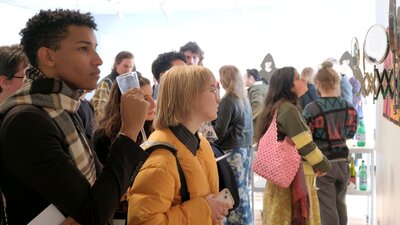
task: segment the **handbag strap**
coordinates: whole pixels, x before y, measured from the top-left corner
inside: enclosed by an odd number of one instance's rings
[[[271,137],[271,136],[275,138],[272,138],[272,139],[277,141],[278,134],[277,125],[277,121],[276,123],[277,117],[278,107],[275,111],[271,122],[267,130],[264,135]]]

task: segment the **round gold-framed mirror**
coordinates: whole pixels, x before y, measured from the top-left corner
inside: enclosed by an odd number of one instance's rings
[[[360,52],[358,39],[355,37],[354,37],[351,42],[351,54],[352,60],[351,65],[354,67],[358,67],[360,63]]]
[[[377,65],[382,63],[386,58],[388,54],[389,50],[389,39],[388,34],[386,31],[385,27],[379,24],[377,24],[370,27],[366,35],[364,42],[364,56],[367,61],[374,65]]]

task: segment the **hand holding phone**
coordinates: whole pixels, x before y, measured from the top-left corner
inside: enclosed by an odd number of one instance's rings
[[[222,202],[227,203],[232,207],[233,206],[235,202],[234,199],[231,194],[229,190],[229,189],[226,188],[222,190],[216,197],[217,200]]]
[[[133,88],[140,88],[140,83],[139,85],[138,77],[136,72],[127,72],[129,73],[122,74],[116,77],[116,80],[120,90],[122,94]]]

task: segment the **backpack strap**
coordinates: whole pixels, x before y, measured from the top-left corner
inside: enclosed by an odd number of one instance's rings
[[[154,151],[158,149],[165,149],[170,151],[175,157],[179,175],[180,178],[181,188],[180,192],[181,194],[182,203],[186,201],[190,200],[190,194],[188,190],[186,179],[182,168],[178,158],[177,156],[177,152],[176,148],[168,143],[164,142],[153,142],[147,141],[141,145],[142,148],[146,150],[146,152],[149,155]]]

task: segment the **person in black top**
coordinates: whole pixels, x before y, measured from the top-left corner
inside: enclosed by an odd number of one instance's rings
[[[106,224],[111,217],[121,198],[131,183],[136,171],[146,158],[146,154],[135,141],[146,117],[148,105],[140,89],[133,89],[121,96],[121,104],[122,124],[119,135],[113,142],[108,160],[103,167],[99,162],[96,155],[91,149],[77,114],[79,104],[78,100],[83,90],[94,90],[100,73],[99,66],[103,63],[96,50],[97,43],[95,35],[96,24],[89,12],[84,14],[77,11],[59,9],[53,10],[41,11],[30,19],[21,33],[21,42],[30,64],[25,72],[26,82],[22,88],[0,105],[0,185],[6,199],[8,224],[27,224],[48,207],[54,205],[67,219],[61,224]]]

